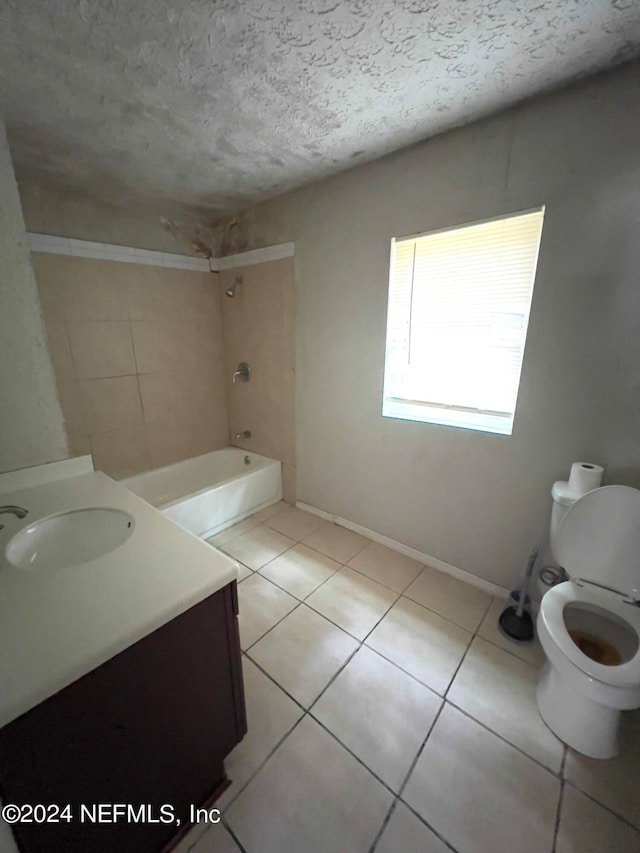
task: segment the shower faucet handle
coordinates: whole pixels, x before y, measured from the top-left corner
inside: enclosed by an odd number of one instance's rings
[[[233,373],[232,376],[232,381],[234,384],[238,380],[245,382],[249,382],[251,374],[251,370],[250,365],[246,362],[241,362]]]

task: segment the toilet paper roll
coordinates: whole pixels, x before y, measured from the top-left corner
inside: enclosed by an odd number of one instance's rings
[[[592,490],[600,487],[602,480],[604,471],[603,467],[587,462],[576,462],[572,464],[568,485],[569,489],[576,494],[581,496]]]

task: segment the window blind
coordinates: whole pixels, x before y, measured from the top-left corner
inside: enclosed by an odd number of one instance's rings
[[[487,424],[499,427],[491,431],[510,432],[514,415],[543,220],[544,208],[428,234],[392,240],[383,414],[432,421],[429,410],[442,409],[467,413],[466,422],[453,424],[488,429]],[[422,412],[425,417],[413,417],[409,412]],[[435,422],[444,422],[441,412]],[[399,413],[404,402],[405,414]]]

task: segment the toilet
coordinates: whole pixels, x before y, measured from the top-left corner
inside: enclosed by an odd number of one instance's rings
[[[607,486],[596,489],[579,498],[570,493],[566,483],[555,483],[552,493],[551,548],[555,560],[565,569],[570,579],[551,588],[542,599],[537,619],[537,632],[547,658],[537,685],[537,703],[540,715],[548,727],[567,745],[586,756],[601,759],[613,758],[618,754],[620,712],[640,708],[640,490],[624,486]]]

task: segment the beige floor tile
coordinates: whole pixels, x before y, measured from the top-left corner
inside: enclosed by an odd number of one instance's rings
[[[471,634],[448,620],[405,598],[401,598],[367,639],[367,645],[377,651],[441,695],[445,693],[472,638]]]
[[[450,849],[399,800],[375,849],[375,853],[450,853]]]
[[[261,570],[262,574],[298,598],[303,599],[311,593],[328,578],[340,569],[340,564],[300,543],[269,563]]]
[[[191,848],[190,853],[240,853],[240,850],[227,828],[221,823],[210,826],[199,839],[193,848]]]
[[[633,829],[570,785],[566,785],[564,790],[556,848],[556,853],[640,853],[640,833]]]
[[[238,584],[254,574],[250,569],[243,564],[239,563],[239,567]]]
[[[207,539],[209,543],[219,548],[232,539],[249,531],[258,527],[260,522],[254,517],[249,517],[223,530],[211,537]]]
[[[194,826],[188,833],[179,843],[171,853],[190,853],[193,849],[198,841],[208,830],[210,828],[209,824],[203,823]]]
[[[289,508],[289,504],[282,500],[273,504],[272,504],[264,509],[251,516],[260,522],[265,522],[278,514]]]
[[[327,524],[304,538],[303,543],[326,555],[342,564],[346,563],[369,544],[370,540],[363,536],[336,524]]]
[[[640,829],[640,710],[622,713],[621,751],[617,758],[605,761],[588,758],[577,753],[572,750],[568,750],[565,768],[565,778],[595,799],[633,824]]]
[[[253,644],[278,622],[298,604],[297,600],[258,574],[254,574],[238,585],[240,642],[243,650],[247,649]]]
[[[295,541],[263,525],[259,525],[246,533],[231,539],[222,546],[223,550],[255,571],[259,569],[294,545]]]
[[[386,587],[351,569],[344,567],[311,595],[307,600],[307,604],[358,639],[363,640],[375,626],[397,598],[398,594]]]
[[[541,667],[545,660],[545,655],[537,637],[530,643],[524,644],[516,643],[507,639],[499,630],[497,625],[498,619],[506,605],[506,600],[498,598],[494,598],[478,630],[478,635],[527,662],[537,667]]]
[[[340,673],[313,707],[311,713],[324,725],[373,772],[395,791],[399,790],[434,720],[442,701],[436,694],[368,648],[362,647]]]
[[[297,541],[299,541],[318,529],[328,524],[325,520],[295,507],[288,507],[287,509],[270,518],[265,522],[267,526]]]
[[[396,551],[390,549],[375,542],[372,542],[347,562],[349,566],[398,592],[402,592],[416,577],[424,567],[421,563]]]
[[[294,698],[304,706],[309,707],[358,646],[354,639],[305,605],[302,604],[273,630],[251,649],[251,658]]]
[[[481,639],[475,638],[455,678],[447,696],[448,700],[556,773],[560,771],[564,747],[543,722],[537,710],[536,697],[538,670],[525,662]]]
[[[286,851],[319,851],[323,853],[354,853],[369,850],[392,802],[392,795],[333,738],[308,716],[295,729],[226,812],[226,819],[242,845],[250,853],[282,853]]]
[[[297,705],[245,655],[243,659],[243,672],[248,730],[244,738],[225,759],[225,769],[232,784],[215,804],[223,812],[284,736],[289,732],[304,713],[301,708]]]
[[[404,594],[409,598],[451,620],[462,627],[472,632],[476,631],[491,601],[491,596],[471,585],[430,567],[426,567],[407,589]]]
[[[520,853],[549,853],[552,847],[560,788],[560,780],[502,740],[447,704],[441,713],[404,791],[403,798],[413,808],[453,847],[466,853],[516,850]]]

